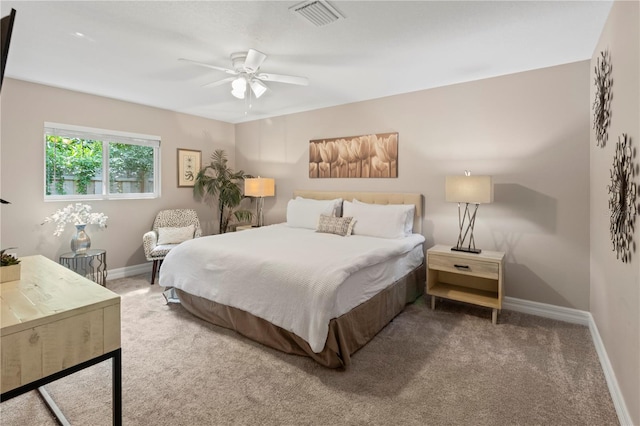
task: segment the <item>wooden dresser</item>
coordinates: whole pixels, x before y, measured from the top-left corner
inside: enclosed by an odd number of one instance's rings
[[[121,424],[121,373],[120,296],[47,258],[37,255],[21,258],[22,270],[20,280],[0,284],[1,333],[0,338],[1,372],[0,387],[3,401],[28,391],[39,389],[45,398],[44,384],[108,359],[113,359],[113,404],[114,424]]]

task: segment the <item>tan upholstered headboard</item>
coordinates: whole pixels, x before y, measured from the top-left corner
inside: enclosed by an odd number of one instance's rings
[[[298,196],[305,198],[324,200],[329,199],[341,198],[344,200],[352,201],[354,198],[366,203],[377,204],[411,204],[415,205],[413,228],[413,233],[422,233],[423,198],[422,194],[416,193],[387,193],[365,192],[326,191],[299,190],[295,190],[293,194],[294,198]]]

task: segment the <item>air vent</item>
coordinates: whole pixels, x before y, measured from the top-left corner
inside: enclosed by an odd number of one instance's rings
[[[298,14],[316,26],[322,26],[344,18],[344,16],[333,7],[325,0],[311,0],[300,3],[288,9]]]

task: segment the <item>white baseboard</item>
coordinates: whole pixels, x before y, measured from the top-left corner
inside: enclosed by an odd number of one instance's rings
[[[509,297],[504,297],[503,309],[530,314],[552,319],[588,326],[609,390],[619,421],[622,426],[633,426],[630,414],[627,408],[616,378],[615,373],[609,359],[603,342],[601,338],[596,324],[590,312],[531,301]]]
[[[505,297],[503,303],[503,309],[530,314],[547,318],[588,326],[590,322],[590,313],[585,311],[553,305],[509,297]]]
[[[113,269],[109,269],[107,273],[107,280],[118,279],[138,275],[148,273],[150,273],[152,269],[152,262],[147,262],[149,263],[135,265],[131,266],[127,266],[122,268]]]
[[[591,314],[589,313],[590,320],[589,327],[594,345],[599,357],[601,365],[603,369],[618,418],[622,426],[633,426],[632,420],[617,381],[616,376],[607,354],[606,349],[600,335],[596,324]]]

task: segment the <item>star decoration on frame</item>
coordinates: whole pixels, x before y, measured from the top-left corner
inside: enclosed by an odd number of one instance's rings
[[[604,147],[608,139],[608,128],[610,124],[611,114],[611,101],[613,96],[612,91],[613,80],[611,76],[612,68],[609,51],[605,50],[601,54],[597,61],[595,68],[595,76],[594,80],[596,89],[595,97],[593,105],[593,127],[595,131],[596,141],[597,146]]]
[[[613,245],[613,249],[616,253],[616,257],[626,263],[631,260],[631,252],[636,250],[633,238],[637,208],[636,200],[637,196],[637,186],[633,179],[637,173],[636,166],[633,161],[636,152],[630,146],[631,142],[626,133],[618,138],[614,159],[613,167],[610,171],[611,179],[611,184],[608,188],[609,194],[609,208],[611,213],[610,222],[610,232]]]

